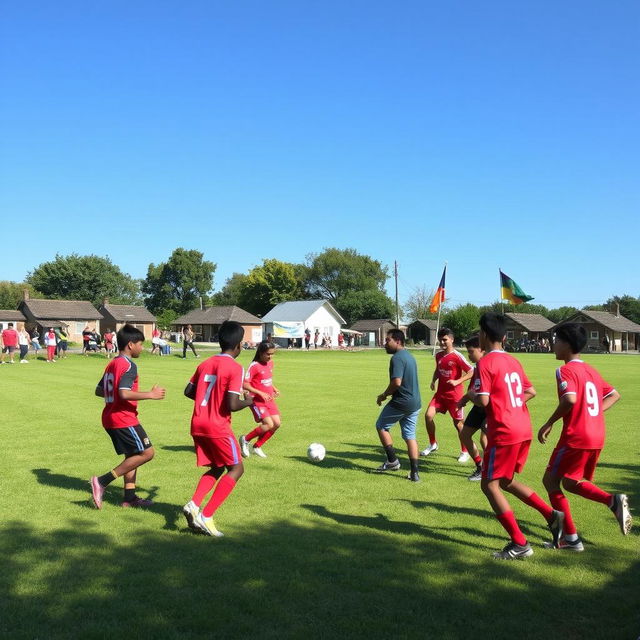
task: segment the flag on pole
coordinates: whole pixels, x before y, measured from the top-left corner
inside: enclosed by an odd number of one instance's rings
[[[499,269],[501,284],[501,295],[503,300],[506,300],[515,305],[519,305],[535,298],[526,294],[524,292],[515,281],[501,271]]]
[[[446,265],[445,265],[441,279],[436,292],[433,298],[429,309],[430,313],[437,313],[441,305],[445,300],[445,287]]]

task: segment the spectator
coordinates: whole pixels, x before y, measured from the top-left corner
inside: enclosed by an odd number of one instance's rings
[[[186,352],[188,347],[191,349],[195,357],[198,358],[199,357],[196,351],[193,343],[194,341],[195,335],[190,324],[185,326],[182,331],[183,339],[183,358],[186,358]]]
[[[14,327],[13,323],[9,322],[7,328],[2,331],[2,354],[0,362],[5,365],[5,358],[8,353],[9,356],[9,363],[14,364],[14,354],[18,346],[18,334]]]
[[[33,330],[31,336],[31,344],[33,347],[35,352],[36,358],[37,360],[38,356],[38,353],[41,347],[39,340],[40,336],[36,326]]]
[[[53,328],[51,326],[45,334],[44,338],[44,342],[47,349],[47,362],[55,362],[56,340],[56,335]]]
[[[27,331],[24,327],[18,332],[18,336],[20,351],[20,363],[29,363],[27,356],[31,339]]]
[[[57,340],[58,338],[57,348],[58,358],[66,358],[67,351],[68,347],[69,338],[68,331],[65,327],[60,327],[57,333]]]
[[[160,347],[159,341],[161,338],[161,331],[156,327],[152,333],[152,345],[151,354],[153,355],[157,350],[160,356],[162,354],[162,350]]]

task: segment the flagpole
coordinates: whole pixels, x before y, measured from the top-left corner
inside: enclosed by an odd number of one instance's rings
[[[502,279],[502,275],[501,268],[499,268],[499,299],[501,302],[501,312],[503,316],[504,314],[504,301],[502,297],[502,284],[501,286]]]
[[[432,354],[435,355],[436,350],[437,338],[440,324],[440,320],[442,304],[442,292],[439,293],[440,297],[438,309],[437,325],[435,337]],[[445,262],[444,270],[446,273],[447,262]]]

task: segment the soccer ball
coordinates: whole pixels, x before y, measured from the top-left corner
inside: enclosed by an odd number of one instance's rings
[[[313,443],[309,445],[307,453],[308,458],[313,462],[320,462],[324,459],[326,452],[325,447],[321,444],[317,443]]]

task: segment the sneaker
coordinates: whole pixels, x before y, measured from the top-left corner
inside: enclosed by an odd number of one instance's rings
[[[395,471],[400,470],[401,466],[400,461],[397,459],[393,462],[386,461],[381,465],[372,471],[379,473],[389,471]]]
[[[199,530],[195,523],[196,518],[199,513],[199,509],[191,499],[188,503],[183,506],[182,511],[187,521],[188,527],[194,530]]]
[[[420,482],[420,477],[418,472],[411,472],[407,475],[407,479],[413,482]]]
[[[468,480],[472,482],[477,482],[481,481],[482,477],[482,468],[480,467],[476,467],[476,469],[472,474],[468,476]]]
[[[501,551],[497,551],[492,554],[494,559],[507,560],[523,559],[532,555],[533,555],[533,550],[529,544],[529,542],[522,546],[510,541]]]
[[[202,533],[209,536],[216,537],[222,537],[225,535],[216,528],[212,518],[205,518],[202,513],[198,513],[194,520],[194,524],[196,529]]]
[[[105,489],[99,482],[97,476],[93,476],[90,481],[92,490],[92,495],[93,501],[97,509],[102,509],[103,496]]]
[[[253,447],[253,453],[259,457],[263,458],[267,458],[267,455],[262,451],[261,447]]]
[[[464,463],[468,462],[471,458],[469,453],[467,452],[461,452],[457,459],[458,463],[464,464]]]
[[[432,453],[438,450],[438,445],[436,441],[435,443],[431,444],[425,449],[421,451],[420,450],[420,455],[424,457],[428,456]]]
[[[25,363],[29,363],[29,361],[25,359],[21,360],[20,361],[21,364]]]
[[[551,549],[558,549],[576,552],[580,552],[584,551],[584,547],[582,542],[580,538],[574,541],[569,541],[563,537],[559,539],[557,545],[552,542],[547,542],[543,544],[544,548]]]
[[[241,454],[243,458],[247,458],[249,457],[251,453],[250,451],[249,444],[245,438],[246,437],[242,435],[239,439],[239,442],[241,450]]]
[[[553,537],[552,541],[554,546],[558,546],[559,540],[563,537],[563,533],[564,513],[560,511],[554,510],[553,515],[552,521],[548,523],[548,527],[551,532]]]
[[[154,504],[152,500],[141,498],[137,496],[135,498],[129,501],[123,501],[121,504],[122,507],[127,508],[148,508]]]
[[[621,531],[623,535],[627,535],[630,533],[632,526],[632,517],[629,509],[627,496],[624,494],[616,494],[611,508],[620,526]]]

